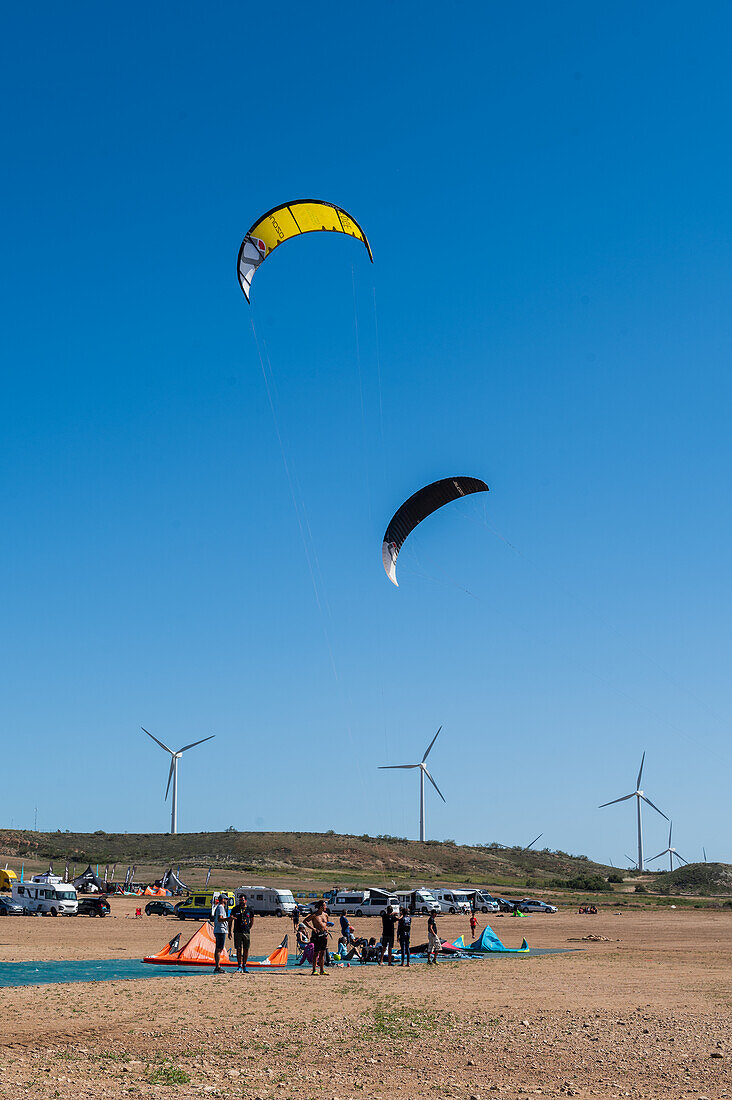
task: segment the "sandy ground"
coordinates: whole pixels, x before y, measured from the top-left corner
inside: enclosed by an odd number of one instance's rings
[[[308,971],[214,977],[207,973],[129,981],[0,989],[1,1097],[215,1096],[245,1098],[387,1098],[523,1096],[732,1097],[732,911],[675,911],[579,916],[570,912],[527,919],[493,918],[493,925],[508,946],[518,946],[524,934],[532,946],[581,947],[581,953],[533,958],[491,957],[483,961],[390,969],[353,966],[313,980]],[[0,921],[0,960],[141,957],[159,948],[179,930],[194,932],[195,924],[154,917],[133,920],[134,902],[114,899],[112,918],[8,918]],[[264,917],[254,925],[253,954],[267,954],[288,930],[289,922]],[[445,939],[469,932],[466,918],[442,918],[438,924]],[[426,939],[425,919],[415,918],[413,940]],[[361,920],[357,931],[377,935],[376,921]],[[575,942],[589,933],[607,937],[609,942]]]

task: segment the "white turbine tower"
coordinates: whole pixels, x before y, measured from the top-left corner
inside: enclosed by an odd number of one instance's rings
[[[425,762],[440,732],[442,727],[440,727],[428,747],[420,763],[405,765],[379,766],[379,770],[406,769],[418,768],[420,771],[420,841],[424,842],[426,838],[425,790],[424,785],[425,776],[428,778],[443,801],[446,801],[427,768]]]
[[[670,870],[674,871],[673,862],[674,856],[682,863],[686,864],[688,863],[676,850],[671,844],[672,834],[672,823],[670,823],[668,846],[667,848],[650,859],[649,862],[659,858],[665,854],[669,854],[670,862]]]
[[[177,834],[177,788],[178,762],[183,753],[189,749],[216,737],[212,734],[208,737],[187,745],[176,751],[171,749],[147,730],[141,727],[146,734],[162,748],[172,756],[165,797],[166,801],[170,790],[171,780],[173,785],[171,813],[171,834]]]
[[[665,814],[646,797],[640,786],[645,756],[645,750],[643,754],[636,784],[636,790],[627,795],[604,804],[601,804],[600,808],[614,804],[633,798],[637,798],[637,818],[638,852],[637,869],[642,872],[644,868],[643,861],[643,843],[641,809],[641,801],[644,801],[659,813],[665,820],[669,820]]]

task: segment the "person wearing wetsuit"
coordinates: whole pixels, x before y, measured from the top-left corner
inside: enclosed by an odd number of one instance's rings
[[[387,957],[389,966],[393,966],[393,955],[395,928],[399,917],[393,912],[393,908],[390,904],[381,914],[382,924],[382,930],[381,943],[383,950],[382,959],[379,960],[379,965],[383,964],[383,954]]]
[[[410,967],[410,951],[411,917],[407,908],[401,907],[397,928],[397,937],[399,942],[401,955],[401,966],[405,966],[405,954],[406,956],[406,966]]]

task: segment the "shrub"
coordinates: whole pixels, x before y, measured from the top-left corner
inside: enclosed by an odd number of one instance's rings
[[[613,884],[622,884],[624,880],[622,875],[614,872],[607,876],[607,882]]]
[[[642,884],[636,884],[634,888],[634,893],[644,894],[648,894],[647,888]]]

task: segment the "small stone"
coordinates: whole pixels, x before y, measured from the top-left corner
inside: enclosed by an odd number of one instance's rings
[[[723,1056],[721,1051],[715,1050],[710,1053],[710,1057],[713,1058],[722,1058]]]

